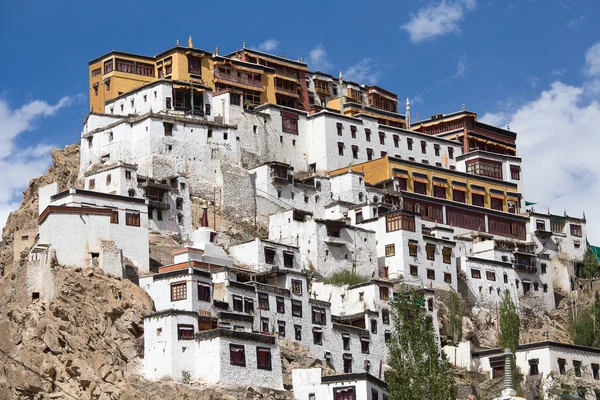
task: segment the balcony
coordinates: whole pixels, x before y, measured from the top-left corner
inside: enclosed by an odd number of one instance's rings
[[[289,70],[281,68],[275,68],[275,74],[286,78],[290,78],[296,81],[298,80],[298,72],[293,70]]]
[[[278,85],[276,88],[277,91],[284,92],[285,94],[289,94],[293,95],[297,97],[298,96],[296,87],[290,88],[292,87],[287,87]]]
[[[333,236],[329,235],[325,238],[324,242],[331,245],[340,246],[346,245],[347,243],[346,241],[338,236]]]
[[[161,200],[153,199],[148,199],[149,205],[151,207],[158,209],[164,210],[168,210],[170,209],[170,205],[167,203]]]
[[[155,189],[159,190],[168,191],[172,188],[169,184],[156,182],[154,181],[145,181],[139,183],[139,187],[146,189],[147,188]]]
[[[275,175],[271,177],[271,183],[276,184],[285,185],[289,183],[290,183],[287,177],[280,176],[276,175]]]
[[[262,89],[263,86],[262,81],[258,81],[253,79],[250,79],[246,77],[229,74],[224,73],[218,70],[215,70],[214,73],[215,78],[248,86],[256,87],[257,88]]]

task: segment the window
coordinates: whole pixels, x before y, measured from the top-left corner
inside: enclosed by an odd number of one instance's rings
[[[443,187],[434,185],[434,197],[439,198],[445,199],[446,197],[446,189]]]
[[[162,221],[163,220],[162,215],[162,210],[158,209],[156,210],[157,214],[157,219],[158,221]]]
[[[298,115],[291,113],[286,112],[282,112],[282,128],[283,132],[291,133],[296,134],[298,133]]]
[[[570,228],[571,234],[572,236],[581,237],[582,237],[582,226],[580,225],[574,224],[570,224]]]
[[[435,245],[430,244],[426,244],[426,249],[427,259],[430,260],[435,260]]]
[[[484,196],[480,194],[472,193],[472,204],[478,206],[483,207],[484,205]]]
[[[270,332],[269,331],[269,318],[265,317],[262,317],[261,320],[261,332],[266,333]]]
[[[344,144],[343,142],[339,142],[337,143],[338,147],[338,155],[343,156],[344,154]]]
[[[171,301],[175,301],[184,300],[187,298],[187,289],[186,282],[179,282],[171,284]]]
[[[267,370],[271,370],[272,368],[271,357],[271,350],[268,348],[261,347],[257,347],[257,368],[260,369]]]
[[[418,267],[415,265],[410,265],[410,275],[413,276],[418,276]]]
[[[592,371],[592,375],[594,380],[600,380],[599,365],[600,364],[592,363],[591,365]]]
[[[414,192],[417,193],[421,194],[426,195],[427,188],[427,184],[422,182],[414,182]]]
[[[370,129],[366,128],[365,129],[365,137],[367,142],[370,142],[371,140],[371,133]]]
[[[475,279],[481,279],[481,271],[478,269],[471,269],[471,277]]]
[[[212,129],[208,129],[207,134],[207,138],[212,138],[212,133],[213,133]]]
[[[300,341],[302,340],[302,326],[300,325],[294,325],[295,340]]]
[[[267,264],[274,265],[275,263],[275,250],[276,249],[264,247],[265,263]]]
[[[234,295],[233,297],[232,295],[233,310],[237,312],[243,312],[243,300],[241,296],[238,296]]]
[[[440,148],[439,144],[434,144],[434,148],[435,156],[440,156]]]
[[[539,375],[539,369],[538,367],[539,359],[530,359],[529,362],[529,374],[530,376],[534,376]]]
[[[539,290],[539,286],[538,282],[535,282],[534,281],[533,286],[534,291],[538,291]]]
[[[182,210],[183,208],[183,198],[179,197],[177,198],[176,199],[176,209],[178,210]]]
[[[453,189],[453,200],[457,202],[464,203],[466,202],[465,197],[465,192],[466,191],[462,190]]]
[[[388,257],[395,256],[395,246],[394,244],[390,244],[385,246],[385,256]]]
[[[285,338],[285,325],[286,325],[285,321],[278,321],[278,337],[281,339]]]
[[[389,289],[388,287],[380,286],[379,289],[380,300],[388,301],[389,299]]]
[[[88,187],[90,191],[91,190],[95,189],[95,179],[90,179],[88,183]]]
[[[367,337],[362,337],[360,338],[361,344],[361,353],[365,354],[369,354],[369,338]]]
[[[417,243],[415,242],[410,242],[408,243],[409,251],[409,255],[412,256],[417,257]]]
[[[252,314],[254,311],[254,300],[251,298],[245,297],[244,300],[244,312],[247,313]]]
[[[541,220],[536,220],[536,230],[544,231],[545,229],[545,221]]]
[[[421,148],[422,154],[426,154],[426,151],[427,145],[426,141],[421,141]]]
[[[503,200],[501,199],[492,197],[491,200],[491,207],[493,210],[497,210],[502,211],[503,209]]]
[[[125,172],[125,179],[127,180],[131,180],[132,178],[132,176],[131,171],[127,170]]]
[[[427,269],[427,279],[434,280],[435,280],[435,270],[431,269]]]
[[[452,277],[450,273],[446,272],[444,274],[444,282],[447,283],[451,284],[452,282]]]
[[[325,325],[326,323],[326,312],[324,308],[320,307],[314,307],[313,305],[312,310],[312,323],[315,324]]]
[[[211,106],[210,104],[206,104],[205,107],[205,114],[207,115],[211,115]]]
[[[547,284],[543,284],[542,286],[544,294],[545,293],[549,292],[548,291],[548,286]]]
[[[370,324],[371,329],[371,333],[376,334],[377,332],[377,320],[375,319],[371,319]]]
[[[206,302],[210,302],[210,285],[201,283],[198,283],[198,300]]]
[[[515,180],[519,180],[520,178],[520,166],[515,165],[511,165],[510,168],[511,175],[511,179]]]
[[[245,349],[243,345],[240,345],[230,344],[230,364],[232,365],[241,366],[245,367]]]
[[[313,343],[316,345],[322,345],[322,329],[320,328],[313,328]]]
[[[472,174],[484,176],[498,179],[502,179],[502,163],[497,161],[490,160],[477,158],[478,159],[468,160],[466,162],[466,172]]]
[[[302,305],[301,301],[297,300],[292,300],[292,315],[298,317],[302,317]]]
[[[427,308],[429,312],[433,312],[434,310],[434,303],[432,298],[431,298],[427,300]]]
[[[351,136],[352,138],[356,138],[356,132],[357,130],[356,126],[351,125],[350,128],[351,132]]]
[[[373,388],[371,390],[371,399],[374,400],[379,400],[379,394],[377,390]]]
[[[193,340],[194,338],[194,329],[193,325],[178,324],[177,327],[178,336],[178,340]]]
[[[496,281],[496,276],[494,271],[486,271],[486,279],[490,281]]]
[[[358,146],[354,145],[352,145],[352,155],[354,159],[357,159],[359,155],[359,151]]]
[[[348,388],[335,389],[334,394],[334,400],[355,400],[356,398],[355,391],[354,387],[346,387]]]
[[[140,214],[137,212],[126,212],[126,225],[133,226],[140,226]]]
[[[575,376],[577,377],[581,377],[581,361],[575,361],[574,359],[573,363],[573,367]]]
[[[269,310],[269,298],[268,294],[264,293],[258,293],[259,309],[264,310]]]
[[[409,138],[405,139],[407,140],[407,146],[408,150],[413,150],[413,139]]]
[[[111,210],[110,223],[117,224],[119,223],[119,213],[117,209],[113,209]]]
[[[164,132],[164,136],[172,136],[173,132],[173,126],[174,124],[166,122],[163,122]]]
[[[279,297],[276,297],[276,304],[277,312],[283,314],[285,314],[285,304],[284,299],[285,298],[277,296]]]
[[[292,293],[298,295],[302,295],[302,281],[300,280],[292,280]]]
[[[390,321],[390,317],[389,310],[387,309],[382,309],[382,323],[386,325],[388,325]]]
[[[451,257],[452,249],[448,247],[444,247],[442,250],[443,258],[443,263],[447,264],[451,264]]]
[[[380,143],[381,145],[385,145],[385,133],[383,132],[379,132]]]
[[[562,375],[566,375],[567,374],[567,370],[564,366],[568,363],[567,362],[564,358],[560,358],[556,361],[558,361],[558,373]]]

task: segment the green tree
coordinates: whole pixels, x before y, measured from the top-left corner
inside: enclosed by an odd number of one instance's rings
[[[598,261],[596,256],[592,251],[590,246],[588,246],[584,254],[583,263],[583,271],[584,275],[587,279],[591,279],[597,276],[598,268]]]
[[[453,367],[439,348],[437,335],[434,331],[433,324],[425,312],[423,295],[412,291],[408,293],[397,295],[391,303],[391,307],[394,329],[388,344],[389,352],[389,364],[392,371],[385,375],[389,388],[391,400],[420,400],[425,399],[448,400],[455,400],[457,393],[457,388],[454,380]]]
[[[516,367],[514,357],[519,344],[520,330],[520,319],[515,306],[513,302],[509,291],[506,289],[499,311],[500,333],[500,344],[502,349],[509,348],[513,355],[512,363],[513,365],[513,384],[515,388],[518,386],[519,377],[519,373]]]
[[[594,303],[589,308],[578,311],[576,316],[572,318],[571,325],[571,336],[574,343],[578,345],[593,347],[600,347],[600,307],[598,303],[600,300],[597,294],[596,294]]]
[[[454,342],[460,342],[462,337],[462,319],[464,315],[464,304],[461,298],[457,292],[451,289],[446,299],[446,306],[447,306],[449,315],[448,316],[451,330]]]

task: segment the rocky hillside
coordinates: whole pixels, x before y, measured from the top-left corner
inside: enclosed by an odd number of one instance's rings
[[[10,269],[13,259],[12,248],[14,232],[17,230],[23,230],[35,227],[37,224],[38,210],[38,188],[53,182],[58,182],[59,190],[64,190],[73,186],[77,186],[77,180],[79,168],[79,144],[75,144],[67,146],[63,149],[54,149],[51,153],[53,164],[45,174],[37,178],[31,180],[28,187],[23,194],[24,196],[20,208],[9,215],[5,226],[2,233],[2,247],[0,247],[0,276],[4,274],[5,269]],[[19,255],[14,255],[18,258]]]

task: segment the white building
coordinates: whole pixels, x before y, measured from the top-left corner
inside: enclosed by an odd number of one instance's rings
[[[138,269],[140,273],[149,273],[149,257],[147,203],[144,199],[70,188],[72,189],[57,194],[57,183],[40,188],[39,214],[39,234],[37,243],[48,245],[55,251],[58,264],[78,267],[96,265],[117,276],[123,276],[123,257],[127,257]]]
[[[525,386],[537,387],[541,390],[531,392],[536,398],[547,399],[546,392],[560,383],[561,379],[573,388],[576,382],[597,388],[600,393],[600,349],[549,341],[519,345],[516,354],[516,365],[525,378]],[[444,349],[450,361],[456,360],[456,365],[471,371],[487,374],[490,379],[504,374],[504,359],[503,352],[499,349],[473,351],[470,342],[463,342],[458,347],[446,346]],[[597,395],[588,392],[583,397],[589,400],[596,399]],[[569,387],[563,386],[559,389],[568,391]],[[557,379],[548,376],[552,373]]]
[[[254,271],[258,272],[267,271],[274,267],[282,269],[300,270],[301,268],[299,249],[297,247],[257,238],[255,240],[230,247],[229,250],[230,255],[239,263],[250,266]]]
[[[271,215],[269,227],[269,239],[279,242],[299,247],[302,261],[303,268],[315,270],[324,276],[329,276],[337,272],[346,271],[352,271],[360,275],[369,277],[377,275],[377,257],[375,243],[375,232],[356,226],[349,225],[343,220],[334,220],[314,219],[305,214],[293,210]]]
[[[585,215],[582,219],[566,215],[562,216],[531,211],[527,213],[530,218],[528,233],[528,240],[534,242],[540,258],[545,265],[553,271],[553,287],[563,295],[577,289],[575,279],[583,277],[583,258],[586,248],[587,233]]]
[[[417,132],[380,124],[377,118],[366,114],[360,114],[356,117],[351,117],[327,110],[322,110],[308,116],[307,135],[308,148],[312,150],[308,154],[308,163],[314,171],[320,174],[340,168],[378,158],[388,155],[422,163],[452,169],[456,168],[456,156],[462,154],[462,143]]]
[[[540,310],[549,311],[555,309],[555,303],[553,289],[553,271],[548,266],[547,262],[538,257],[535,244],[531,242],[514,241],[495,239],[490,235],[479,233],[470,235],[472,239],[469,243],[465,254],[461,254],[457,261],[459,268],[463,273],[465,286],[458,288],[468,304],[494,308],[500,304],[506,290],[510,292],[513,301],[518,307],[525,298],[530,302],[536,302],[541,306]]]
[[[168,378],[185,383],[199,380],[213,384],[228,386],[244,386],[255,385],[275,389],[283,389],[281,359],[278,343],[274,336],[270,335],[219,328],[198,330],[199,320],[205,320],[196,313],[176,310],[167,310],[146,316],[144,320],[145,338],[144,374],[146,378],[153,380]]]
[[[321,368],[313,368],[311,369],[294,369],[292,372],[292,377],[294,396],[294,400],[344,400],[348,399],[363,400],[385,400],[389,399],[389,394],[386,383],[374,376],[365,372],[323,376]]]

